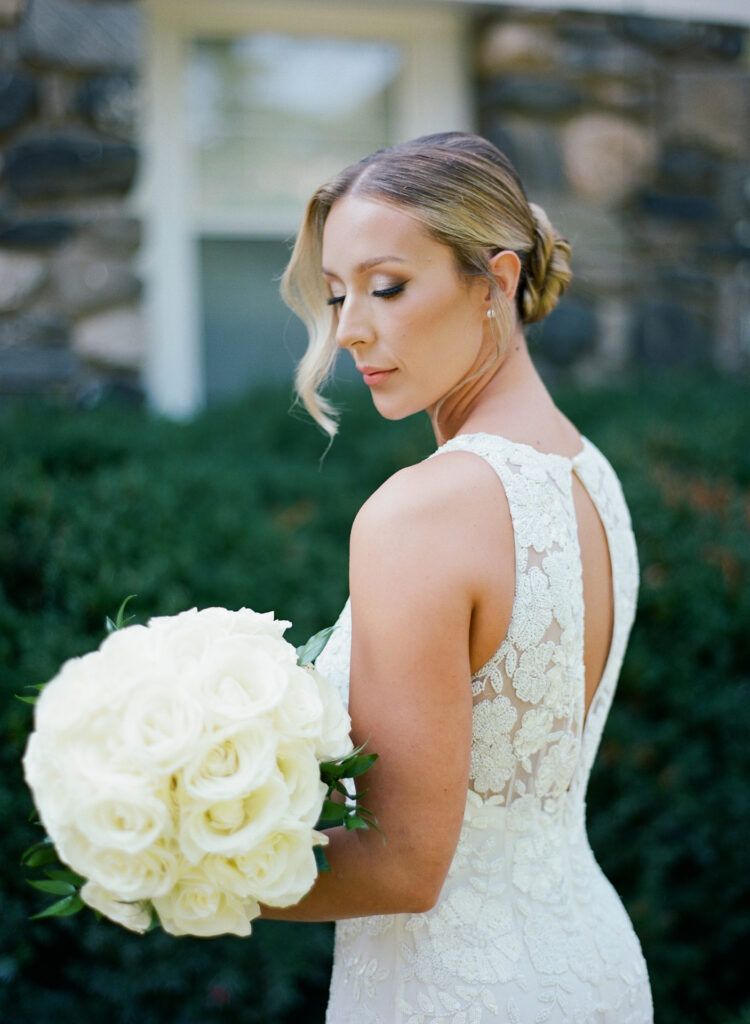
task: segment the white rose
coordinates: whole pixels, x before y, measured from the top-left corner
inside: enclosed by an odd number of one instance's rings
[[[273,773],[264,784],[242,798],[218,802],[207,805],[201,801],[189,802],[187,796],[182,802],[179,842],[184,854],[191,863],[197,864],[205,853],[215,853],[228,857],[239,855],[251,848],[277,826],[286,813],[289,803],[287,789],[280,773],[274,768]]]
[[[162,844],[155,844],[148,849],[136,854],[127,853],[119,849],[90,850],[83,866],[86,870],[78,872],[114,894],[119,900],[132,901],[146,899],[165,894],[175,883],[178,877],[178,856]]]
[[[289,675],[287,688],[282,700],[276,709],[274,718],[276,726],[282,736],[290,738],[306,738],[317,742],[320,738],[323,726],[324,712],[323,702],[317,685],[311,673],[306,668],[296,667]]]
[[[150,685],[138,685],[128,695],[123,708],[120,729],[121,742],[131,760],[148,771],[157,771],[169,775],[188,761],[203,730],[204,710],[191,693],[189,685],[179,685],[184,681],[170,679],[169,666],[164,666],[163,686],[155,679]]]
[[[255,636],[264,635],[278,639],[283,639],[283,634],[291,624],[289,621],[276,619],[272,611],[261,613],[245,607],[232,612],[218,606],[200,610],[199,615],[202,621],[211,626],[221,623],[225,625],[228,632]]]
[[[109,633],[101,643],[98,652],[101,662],[106,663],[115,676],[127,680],[132,674],[147,669],[159,656],[159,646],[153,634],[146,625],[134,624]],[[106,684],[100,688],[106,692]],[[93,655],[86,655],[87,660]]]
[[[248,720],[270,712],[284,699],[290,676],[297,670],[294,649],[283,641],[265,636],[245,636],[237,634],[222,639],[205,652],[197,665],[192,677],[197,697],[204,709],[207,725],[213,724],[219,727],[242,720]]]
[[[286,814],[289,819],[312,827],[319,818],[327,788],[320,778],[320,769],[310,741],[299,741],[281,744],[277,752],[276,763],[285,783],[289,797],[289,804]]]
[[[54,746],[48,737],[39,732],[33,732],[28,739],[23,761],[24,777],[33,794],[34,802],[44,826],[51,838],[55,838],[54,833],[64,828],[68,819],[68,797],[66,776],[60,771],[59,762],[51,750]]]
[[[208,854],[201,859],[198,865],[212,884],[219,890],[242,899],[247,899],[253,896],[247,877],[239,865],[240,858],[222,856],[218,854]]]
[[[260,914],[259,904],[252,900],[242,900],[217,888],[199,867],[195,867],[182,875],[176,885],[165,895],[154,899],[153,904],[164,930],[174,935],[186,935],[209,936],[229,933],[244,937],[251,933],[250,920]]]
[[[127,929],[143,934],[151,924],[151,915],[149,909],[140,902],[131,903],[120,900],[112,893],[93,882],[87,882],[80,891],[81,899],[89,906]]]
[[[103,849],[118,849],[130,854],[139,853],[163,836],[169,835],[172,830],[172,820],[170,808],[164,801],[153,795],[131,789],[117,795],[103,794],[95,795],[93,799],[79,801],[75,818],[76,827],[89,843]]]
[[[323,707],[323,719],[320,737],[316,740],[315,755],[320,760],[334,760],[344,756],[351,752],[353,745],[350,735],[351,729],[351,720],[338,690],[332,682],[314,668],[307,666],[307,670],[316,683]]]
[[[106,710],[88,722],[86,728],[77,735],[71,731],[59,738],[55,737],[49,748],[49,753],[65,781],[69,793],[77,798],[91,790],[128,793],[157,791],[165,785],[168,776],[156,766],[145,762],[136,763],[132,755],[119,734],[120,716]]]
[[[209,802],[233,800],[259,787],[268,777],[274,767],[277,738],[267,719],[237,726],[234,730],[205,738],[181,772],[184,789],[192,798]]]
[[[41,689],[34,707],[35,730],[59,734],[70,728],[77,728],[88,716],[107,704],[111,696],[108,690],[108,672],[106,661],[98,650],[79,657],[70,659],[64,663],[58,673]]]
[[[326,845],[328,837],[305,826],[288,825],[272,833],[252,850],[236,859],[237,867],[247,881],[249,892],[261,902],[271,906],[284,907],[299,902],[310,890],[317,876],[318,871],[314,853],[314,845]]]
[[[216,607],[200,610],[194,608],[174,616],[156,617],[149,621],[148,626],[158,643],[181,661],[197,659],[230,636],[240,635],[258,637],[264,636],[286,645],[282,635],[291,623],[275,619],[272,612],[260,613],[244,608],[236,612],[223,608]]]

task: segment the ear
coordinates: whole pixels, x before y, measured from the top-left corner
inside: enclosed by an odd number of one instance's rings
[[[521,272],[521,261],[517,254],[510,250],[502,250],[489,259],[489,265],[496,282],[501,290],[511,302],[514,298]],[[488,302],[491,296],[488,288],[487,297]]]

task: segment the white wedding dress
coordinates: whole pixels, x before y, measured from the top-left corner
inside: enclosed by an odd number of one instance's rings
[[[367,917],[338,922],[327,1024],[651,1024],[653,1015],[648,976],[639,943],[619,898],[594,859],[585,831],[586,784],[613,696],[634,614],[638,580],[636,551],[628,512],[617,477],[601,453],[585,439],[580,453],[571,459],[487,434],[457,436],[435,452],[470,451],[488,461],[505,488],[513,522],[516,551],[515,597],[508,634],[497,651],[471,681],[474,703],[470,778],[463,827],[437,906],[425,913]],[[608,661],[587,716],[585,706],[581,562],[571,476],[575,473],[595,505],[606,531],[613,575],[614,627]],[[348,695],[351,619],[348,603],[317,665]]]

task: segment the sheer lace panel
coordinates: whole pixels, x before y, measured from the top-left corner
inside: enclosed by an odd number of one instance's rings
[[[517,800],[532,801],[546,813],[554,814],[572,778],[577,763],[584,716],[583,637],[583,608],[581,567],[576,518],[572,506],[571,475],[567,459],[514,460],[512,453],[498,460],[496,444],[490,442],[490,451],[483,451],[482,435],[456,439],[456,448],[481,454],[494,467],[506,490],[514,528],[516,548],[516,574],[514,604],[507,635],[497,652],[473,677],[473,735],[470,775],[470,789],[496,803],[511,805]],[[441,451],[452,450],[450,441]]]

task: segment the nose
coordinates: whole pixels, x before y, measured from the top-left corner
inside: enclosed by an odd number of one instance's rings
[[[362,303],[356,301],[353,297],[347,296],[343,302],[336,308],[337,323],[335,337],[337,345],[343,349],[350,349],[359,344],[365,344],[373,340],[373,329],[366,311]]]

